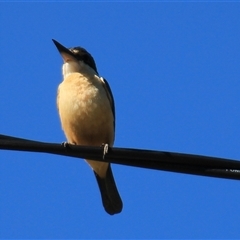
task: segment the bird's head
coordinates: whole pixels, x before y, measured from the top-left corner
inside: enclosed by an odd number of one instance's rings
[[[62,69],[64,78],[65,77],[69,74],[77,72],[84,74],[98,74],[95,62],[93,58],[90,53],[85,50],[84,48],[80,47],[67,48],[62,45],[58,42],[56,40],[52,39],[54,43],[62,57],[64,62]]]

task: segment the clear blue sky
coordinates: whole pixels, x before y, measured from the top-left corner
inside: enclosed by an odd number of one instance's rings
[[[0,2],[0,9],[0,63],[1,78],[0,83],[0,133],[40,141],[59,143],[65,141],[56,107],[56,89],[62,79],[61,72],[62,59],[51,41],[52,37],[67,47],[82,45],[94,56],[100,75],[105,77],[110,84],[115,98],[117,119],[115,146],[122,147],[168,151],[219,157],[240,160],[240,3],[204,3],[184,2],[141,3],[77,2],[22,3]],[[18,152],[0,150],[0,238],[240,238],[240,181],[219,179],[143,169],[117,165],[112,165],[118,188],[124,203],[124,208],[121,214],[112,216],[106,214],[102,206],[96,182],[90,169],[84,160],[38,153]]]

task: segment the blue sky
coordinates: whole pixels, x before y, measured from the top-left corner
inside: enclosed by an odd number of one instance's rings
[[[1,62],[0,69],[2,77],[0,81],[0,133],[39,141],[59,143],[65,141],[56,107],[56,89],[62,79],[61,72],[62,59],[50,39],[54,38],[67,47],[82,46],[92,54],[96,62],[100,75],[105,77],[110,84],[115,98],[117,122],[115,146],[120,147],[146,149],[205,155],[240,160],[240,154],[240,30],[240,6],[238,2],[221,3],[171,2],[127,2],[123,3],[103,2],[48,2],[29,3],[0,2],[0,15],[1,35],[0,42]],[[144,169],[117,165],[113,165],[114,176],[124,204],[123,213],[112,216],[106,214],[102,206],[96,182],[90,168],[83,160],[39,153],[5,151],[0,150],[0,238],[240,238],[240,200],[239,181],[196,176]]]

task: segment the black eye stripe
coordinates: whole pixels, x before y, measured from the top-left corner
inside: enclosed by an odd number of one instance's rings
[[[79,61],[82,61],[96,71],[96,73],[98,73],[97,70],[95,62],[93,58],[90,53],[85,50],[84,48],[80,47],[72,47],[74,48],[69,48],[69,49],[75,56]]]

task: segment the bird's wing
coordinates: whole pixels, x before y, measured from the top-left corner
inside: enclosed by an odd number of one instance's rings
[[[114,130],[115,128],[115,120],[116,122],[115,113],[115,105],[113,95],[110,87],[106,79],[105,79],[101,77],[102,84],[105,90],[110,103],[113,114],[114,120]]]

